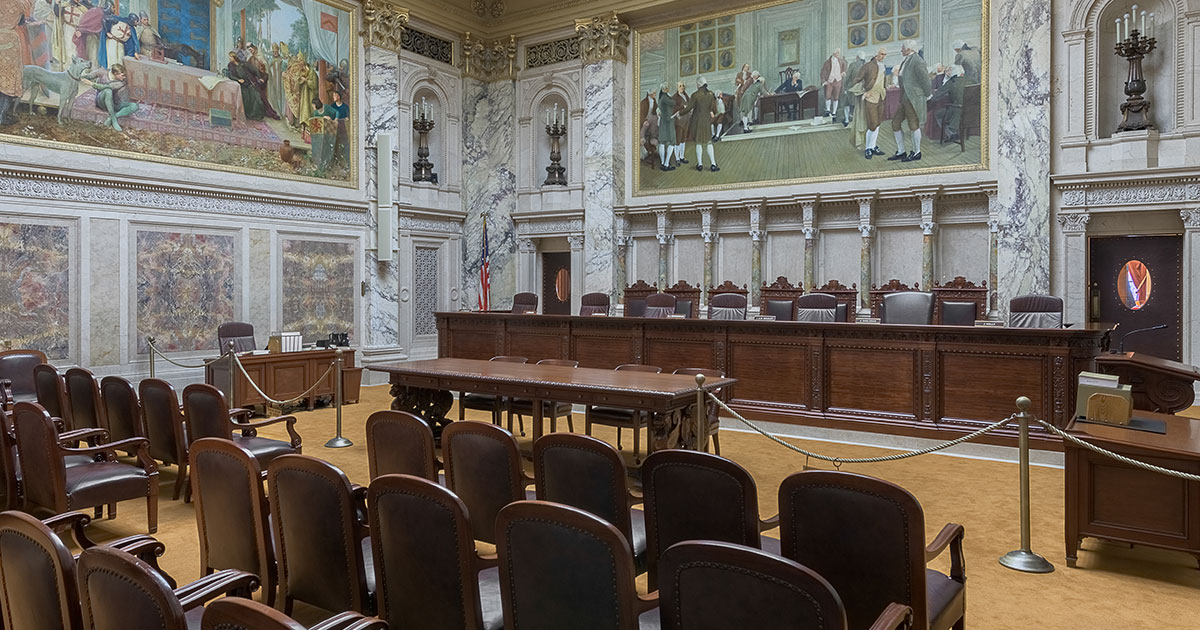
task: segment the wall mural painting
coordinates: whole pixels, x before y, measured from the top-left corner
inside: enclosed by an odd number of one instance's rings
[[[354,321],[354,295],[355,247],[353,243],[304,240],[282,240],[283,266],[282,270],[283,322],[285,330],[302,332],[305,343],[327,337],[332,332],[347,332],[353,335]]]
[[[5,340],[14,348],[31,348],[41,350],[53,361],[69,358],[70,328],[70,232],[69,227],[18,223],[0,223],[0,287],[4,287],[4,299],[0,300],[0,321],[6,322],[0,338]]]
[[[789,1],[636,34],[634,62],[637,105],[635,195],[911,174],[986,169],[988,136],[987,113],[987,0],[809,0]]]
[[[356,186],[354,89],[356,78],[356,8],[334,0],[2,0],[0,8],[0,94],[0,140],[261,175]]]
[[[136,311],[138,354],[147,354],[146,336],[155,337],[157,346],[165,351],[217,350],[217,327],[224,322],[239,321],[236,296],[236,270],[237,250],[234,236],[154,231],[139,231],[136,236]]]

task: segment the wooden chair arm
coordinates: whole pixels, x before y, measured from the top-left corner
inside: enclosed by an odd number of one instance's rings
[[[894,602],[888,605],[874,623],[870,626],[869,630],[898,630],[911,628],[912,624],[912,611],[910,607]]]
[[[356,612],[348,611],[333,616],[315,625],[311,626],[310,630],[386,630],[387,624],[378,618],[365,616]]]
[[[194,609],[219,596],[229,594],[249,597],[259,586],[259,578],[255,574],[233,569],[225,569],[207,576],[175,590],[181,606],[185,612]]]
[[[281,423],[286,423],[286,429],[290,437],[290,443],[293,448],[300,448],[302,441],[301,436],[296,432],[295,428],[296,420],[295,416],[287,415],[255,421],[236,422],[231,417],[231,424],[232,430],[238,431],[242,431],[244,436],[253,436],[257,435],[257,429]]]
[[[143,449],[148,446],[148,438],[133,437],[113,442],[87,447],[69,447],[59,444],[60,451],[65,454],[75,454],[92,456],[102,454],[107,454],[115,456],[116,450],[128,450]]]
[[[658,589],[645,595],[638,595],[635,607],[639,615],[653,609],[657,608],[659,605],[659,594]]]
[[[60,443],[87,441],[91,441],[91,438],[98,438],[98,441],[103,442],[107,441],[109,434],[106,429],[99,428],[81,429],[61,432],[57,435]]]
[[[108,542],[103,545],[118,549],[136,557],[151,566],[168,584],[173,589],[178,587],[177,581],[164,569],[160,566],[158,559],[165,553],[165,545],[155,538],[145,535],[135,535]]]
[[[521,475],[522,479],[522,488],[526,488],[530,486],[534,486],[536,483],[536,479],[523,471],[522,471]]]
[[[758,522],[758,528],[760,533],[779,527],[780,523],[780,516],[777,514],[764,520],[760,519]]]
[[[367,508],[367,497],[369,488],[352,483],[352,496],[357,519],[358,522],[364,532],[369,532],[369,518]]]
[[[67,512],[47,518],[42,521],[49,529],[57,534],[64,531],[70,530],[77,544],[81,550],[96,546],[96,543],[87,536],[85,528],[91,522],[91,517],[81,512]]]
[[[951,578],[961,582],[965,581],[965,564],[962,545],[965,531],[962,525],[949,522],[927,546],[925,552],[926,563],[941,555],[949,546],[951,551]]]
[[[249,418],[252,416],[253,412],[251,409],[239,408],[231,408],[229,411],[229,416],[231,420],[237,418],[241,417],[245,419],[245,421],[249,421]]]
[[[636,491],[630,488],[627,492],[627,498],[629,507],[640,504],[644,504],[644,494]]]

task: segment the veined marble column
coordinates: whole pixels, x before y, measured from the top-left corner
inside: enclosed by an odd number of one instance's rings
[[[616,218],[616,261],[615,296],[612,303],[616,304],[620,302],[624,288],[628,285],[628,262],[629,248],[632,243],[632,239],[629,235],[629,226],[627,217],[622,216]]]
[[[997,191],[991,189],[987,194],[989,217],[988,221],[989,235],[989,306],[988,319],[995,320],[1000,319],[1000,312],[998,308],[998,253],[999,222],[997,196]]]
[[[871,222],[873,198],[858,198],[859,208],[859,228],[862,238],[860,255],[859,308],[859,315],[870,316],[870,292],[872,277],[872,265],[871,260],[872,234],[874,227]]]
[[[921,226],[923,238],[922,243],[922,278],[921,282],[927,292],[934,286],[934,233],[936,226],[934,219],[934,203],[935,195],[920,195],[921,209]]]
[[[1200,330],[1200,290],[1195,289],[1200,285],[1200,207],[1180,211],[1185,230],[1184,243],[1183,286],[1190,288],[1183,306],[1184,337],[1183,342],[1183,362],[1194,365],[1200,362],[1200,335],[1195,331]]]
[[[765,231],[761,229],[761,204],[752,204],[748,206],[750,217],[750,228],[749,233],[752,243],[750,304],[755,304],[759,302],[760,288],[762,281],[762,269],[763,245],[762,240],[765,235]]]
[[[815,254],[817,229],[815,227],[815,202],[802,202],[803,232],[805,237],[803,287],[808,291],[812,291],[816,289]]]
[[[1065,238],[1065,269],[1066,275],[1064,291],[1064,322],[1085,322],[1086,318],[1089,289],[1087,282],[1087,226],[1091,216],[1086,212],[1060,213],[1057,218]]]
[[[570,248],[570,259],[571,269],[576,270],[584,267],[585,246],[586,238],[582,235],[571,235],[567,237]],[[571,313],[575,314],[579,313],[582,296],[585,292],[585,278],[574,272],[571,277]]]
[[[377,46],[368,45],[365,50],[366,152],[365,169],[368,194],[374,202],[376,212],[368,215],[368,229],[373,241],[380,212],[397,214],[395,205],[382,208],[377,206],[376,165],[377,136],[385,133],[396,134],[398,130],[398,86],[400,65],[397,53]],[[396,259],[381,262],[375,249],[366,249],[364,279],[367,290],[363,305],[365,329],[362,339],[368,348],[376,348],[386,353],[386,348],[398,348],[402,345],[398,322],[400,307],[398,295],[402,262]],[[398,163],[393,153],[393,182],[397,181]]]
[[[707,304],[710,297],[708,293],[709,288],[713,286],[714,276],[714,247],[716,235],[712,228],[712,209],[706,208],[700,210],[702,223],[701,234],[704,242],[702,294],[702,303]]]
[[[658,288],[661,290],[669,287],[668,279],[669,273],[669,246],[674,237],[669,234],[670,220],[669,210],[655,210],[657,228],[656,237],[659,244],[659,251]]]

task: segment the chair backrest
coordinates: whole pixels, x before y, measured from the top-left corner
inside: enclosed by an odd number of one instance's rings
[[[268,466],[268,493],[280,580],[285,597],[302,601],[330,611],[352,610],[367,613],[370,605],[361,542],[363,538],[356,516],[352,487],[344,473],[329,463],[307,455],[289,454],[274,458]]]
[[[848,312],[848,304],[843,302],[839,302],[836,307],[835,321],[849,321],[850,315]]]
[[[616,367],[615,370],[620,371],[632,371],[650,373],[662,373],[662,367],[639,364],[621,364]]]
[[[623,314],[626,317],[644,317],[647,307],[647,298],[635,297],[626,298]]]
[[[578,366],[578,361],[567,359],[542,359],[537,362],[537,365],[557,366],[577,368]]]
[[[515,294],[513,300],[512,313],[537,313],[538,309],[538,297],[535,293],[525,292]]]
[[[71,419],[70,402],[67,394],[65,380],[54,366],[45,363],[34,366],[34,378],[37,401],[53,417],[61,418],[67,426],[71,427]]]
[[[58,433],[51,418],[44,408],[35,403],[20,402],[15,404],[12,415],[18,455],[22,470],[22,486],[26,502],[51,509],[65,502],[65,466],[59,448]]]
[[[604,520],[577,508],[540,501],[521,501],[505,507],[498,515],[496,529],[500,535],[497,545],[500,566],[501,592],[506,628],[553,628],[631,630],[638,628],[632,553],[624,535]]]
[[[581,298],[581,305],[579,314],[582,316],[589,316],[601,313],[607,315],[610,307],[610,298],[607,293],[597,292],[585,294]]]
[[[98,428],[107,428],[97,380],[92,372],[84,368],[76,367],[67,370],[64,376],[71,409],[71,429]]]
[[[111,442],[134,437],[145,437],[141,408],[137,393],[131,382],[121,376],[106,376],[100,382],[100,393]]]
[[[191,467],[191,479],[200,547],[201,566],[205,569],[237,569],[258,575],[266,587],[274,587],[275,560],[269,539],[267,501],[262,482],[261,468],[253,454],[229,440],[214,438],[203,438],[192,443],[188,457]]]
[[[34,367],[47,362],[45,354],[40,351],[31,349],[15,349],[0,352],[0,379],[7,379],[11,381],[11,390],[14,396],[31,396],[36,394],[34,378]]]
[[[368,417],[365,428],[370,479],[374,479],[382,475],[402,474],[415,476],[437,482],[437,473],[434,437],[431,428],[423,419],[409,412],[390,410],[382,410],[373,413]]]
[[[527,357],[499,355],[498,356],[494,356],[489,359],[491,361],[515,363],[522,364],[526,364],[528,361]]]
[[[846,605],[850,628],[867,628],[892,601],[911,606],[917,628],[928,627],[925,576],[925,533],[923,513],[915,497],[899,486],[886,481],[858,474],[833,471],[803,471],[784,478],[779,490],[782,553],[785,557],[800,563],[828,580]]]
[[[779,321],[791,321],[795,320],[794,309],[795,311],[795,300],[773,299],[764,299],[763,314],[773,316]]]
[[[152,458],[169,463],[180,464],[186,449],[184,442],[184,418],[180,408],[180,401],[173,387],[165,380],[154,378],[146,378],[139,383],[139,393],[142,406],[145,435],[149,441],[148,451]]]
[[[380,617],[396,628],[439,630],[474,630],[482,626],[474,543],[466,506],[453,492],[431,481],[407,475],[385,475],[372,481],[368,495],[369,514]]]
[[[522,462],[517,443],[511,433],[497,426],[480,422],[452,422],[443,429],[442,443],[447,485],[464,503],[469,511],[474,539],[495,544],[496,534],[494,527],[496,516],[505,505],[524,498]]]
[[[244,598],[227,597],[213,601],[205,606],[201,623],[201,630],[308,630],[307,627],[271,607],[253,600]]]
[[[79,592],[84,627],[95,630],[115,630],[119,628],[154,628],[164,630],[185,630],[188,626],[179,599],[164,578],[146,563],[127,553],[107,546],[96,546],[85,550],[80,554],[77,565]]]
[[[9,413],[0,406],[0,471],[3,475],[3,479],[0,485],[4,493],[0,508],[7,510],[20,508],[19,483],[18,479],[19,471],[16,455],[16,448],[12,418]]]
[[[932,323],[934,301],[932,293],[917,291],[897,291],[884,294],[882,298],[882,305],[881,322],[888,324],[903,324],[928,325]]]
[[[621,455],[608,443],[589,436],[569,433],[552,433],[541,436],[533,445],[533,460],[537,499],[573,506],[603,519],[614,526],[625,535],[628,541],[633,541],[628,501],[627,470]]]
[[[234,344],[234,352],[245,352],[257,349],[254,333],[254,328],[252,324],[241,322],[227,322],[218,326],[218,351],[222,353],[228,350],[228,345],[231,340]]]
[[[746,320],[747,306],[747,296],[739,293],[722,293],[711,297],[708,315],[709,320]]]
[[[823,293],[810,293],[798,297],[796,303],[796,321],[829,322],[838,321],[837,312],[838,302],[835,296]]]
[[[664,552],[661,565],[660,612],[662,628],[687,628],[691,630],[723,630],[733,628],[752,628],[756,630],[789,630],[800,628],[815,630],[845,630],[847,626],[846,610],[834,588],[823,578],[812,570],[796,562],[755,549],[729,543],[704,540],[677,543]]]
[[[676,543],[688,540],[714,540],[754,547],[760,547],[758,524],[759,512],[756,486],[751,474],[735,462],[719,456],[702,452],[672,449],[656,451],[648,456],[642,464],[642,474],[646,523],[648,579],[652,589],[659,584],[659,564],[664,551]]]
[[[1063,323],[1063,301],[1061,297],[1046,295],[1031,294],[1019,296],[1010,300],[1010,307],[1009,326],[1025,328],[1061,328]]]
[[[230,409],[224,393],[214,386],[201,383],[195,383],[185,387],[183,394],[183,405],[187,439],[189,443],[201,438],[212,437],[230,439],[232,434],[229,427]]]
[[[676,299],[674,295],[663,293],[658,293],[647,296],[645,303],[646,305],[642,316],[649,318],[664,318],[676,313]]]
[[[677,296],[673,314],[682,315],[686,318],[692,318],[695,304],[693,300],[689,298],[678,298]]]
[[[941,305],[941,324],[945,325],[968,326],[973,326],[978,317],[977,309],[978,307],[977,303],[973,301],[944,301]]]
[[[41,521],[23,512],[9,511],[0,513],[0,590],[3,627],[11,629],[46,630],[74,630],[82,628],[76,579],[76,565],[71,553],[59,538]]]

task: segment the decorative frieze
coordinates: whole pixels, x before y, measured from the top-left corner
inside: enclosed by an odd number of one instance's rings
[[[364,0],[363,5],[363,28],[360,34],[364,39],[366,46],[372,46],[395,52],[399,52],[403,47],[404,34],[409,21],[409,13],[408,9],[398,7],[385,0]]]
[[[462,43],[463,56],[463,71],[465,76],[487,82],[501,80],[515,80],[517,71],[517,47],[514,35],[493,40],[484,40],[473,37],[471,33],[467,32]]]
[[[550,65],[566,61],[577,60],[581,58],[581,43],[579,35],[556,40],[525,46],[525,67],[529,69]]]
[[[1192,201],[1200,200],[1200,183],[1166,183],[1116,187],[1099,187],[1077,188],[1062,190],[1063,207],[1134,205],[1154,203]]]
[[[401,34],[401,46],[403,50],[450,65],[453,61],[453,42],[419,30],[411,27],[406,27]]]
[[[569,218],[565,219],[557,219],[518,221],[516,226],[518,236],[539,235],[559,235],[582,232],[584,228],[583,218]]]
[[[433,232],[461,234],[463,230],[463,223],[457,220],[441,219],[426,217],[400,216],[399,229],[408,231]]]
[[[625,64],[628,59],[628,49],[631,31],[629,26],[621,22],[615,11],[607,15],[594,17],[590,19],[576,19],[575,28],[579,42],[581,58],[585,63],[589,63],[611,59]]]

